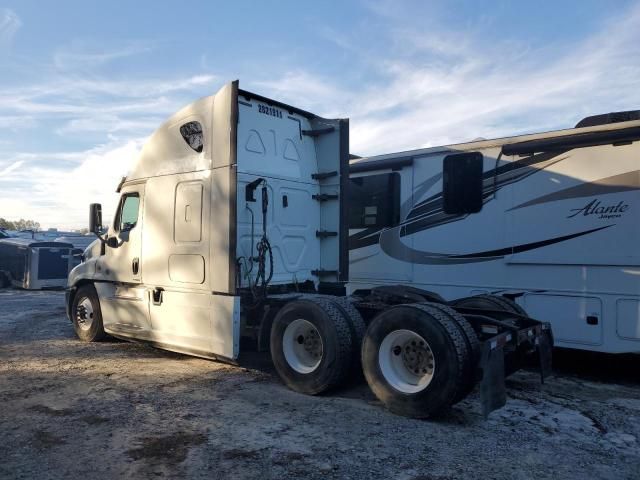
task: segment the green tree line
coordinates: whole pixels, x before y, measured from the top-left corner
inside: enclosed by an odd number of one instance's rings
[[[10,230],[31,230],[38,231],[40,227],[40,223],[32,220],[28,220],[22,219],[15,221],[11,221],[0,217],[0,228]]]

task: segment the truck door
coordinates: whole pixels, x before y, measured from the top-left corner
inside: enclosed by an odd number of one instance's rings
[[[98,282],[96,286],[101,300],[105,327],[115,329],[134,330],[132,331],[148,330],[149,326],[148,317],[148,295],[145,288],[141,285],[142,279],[141,256],[142,204],[144,197],[144,184],[124,186],[112,226],[109,230],[108,236],[116,240],[112,246],[107,246],[105,253],[97,267],[109,283]]]
[[[225,312],[218,311],[218,298],[211,295],[211,281],[206,269],[210,262],[210,214],[211,208],[208,172],[193,172],[179,175],[168,175],[151,178],[146,183],[145,228],[143,235],[144,281],[150,291],[149,314],[155,340],[173,349],[201,355],[220,354],[224,353],[216,341],[221,331],[212,329],[212,316],[215,311],[216,319],[225,319]],[[232,343],[229,338],[224,337],[219,340],[224,345]]]
[[[132,284],[141,284],[142,275],[140,266],[142,217],[141,205],[144,192],[144,185],[135,185],[123,189],[113,226],[109,233],[110,237],[116,236],[118,247],[106,249],[106,266],[111,270],[114,281]]]

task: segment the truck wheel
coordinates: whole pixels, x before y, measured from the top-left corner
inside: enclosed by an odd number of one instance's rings
[[[415,418],[424,418],[440,414],[453,404],[459,393],[466,385],[465,376],[471,361],[471,353],[463,334],[455,321],[443,311],[428,304],[408,304],[391,307],[379,314],[368,327],[362,346],[362,362],[364,374],[368,384],[379,400],[393,413]]]
[[[455,404],[467,397],[473,390],[477,381],[476,368],[480,359],[481,353],[481,344],[475,331],[469,322],[459,313],[452,308],[446,305],[429,303],[432,308],[437,308],[452,319],[457,325],[460,330],[463,334],[470,352],[470,360],[465,367],[464,379],[464,386],[460,389],[453,402]]]
[[[452,303],[456,306],[471,308],[476,308],[497,309],[526,316],[527,314],[525,310],[513,300],[497,295],[484,294],[475,296],[467,297],[457,300]]]
[[[276,370],[283,381],[288,387],[297,392],[314,395],[338,386],[347,378],[351,365],[351,357],[352,339],[348,322],[336,305],[327,299],[318,297],[310,297],[293,301],[284,305],[274,318],[270,336],[271,356]]]
[[[89,342],[99,341],[105,338],[106,334],[103,328],[103,324],[98,296],[93,285],[83,285],[77,291],[73,301],[71,311],[73,324],[76,334],[82,341]]]
[[[361,349],[362,343],[366,330],[366,325],[360,313],[347,297],[331,297],[330,299],[338,308],[342,312],[349,324],[352,341],[351,364],[351,372],[354,377],[361,374]]]

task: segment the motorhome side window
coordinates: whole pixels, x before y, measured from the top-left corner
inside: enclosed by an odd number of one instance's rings
[[[482,209],[483,177],[483,157],[480,151],[448,155],[443,160],[443,184],[444,212],[448,214],[464,214],[477,213]]]
[[[121,207],[119,212],[117,226],[119,232],[128,231],[134,228],[137,224],[139,205],[140,201],[139,196],[136,192],[131,194],[126,194],[121,201]]]
[[[362,228],[385,228],[397,225],[400,219],[400,176],[397,172],[373,175],[351,178],[349,192],[349,228],[357,229]]]

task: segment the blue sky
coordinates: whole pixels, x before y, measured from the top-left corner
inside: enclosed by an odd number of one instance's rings
[[[97,2],[77,1],[39,2],[23,0],[0,5],[0,218],[32,218],[47,227],[78,228],[86,226],[88,202],[101,201],[108,217],[116,201],[115,186],[147,136],[171,113],[198,97],[213,93],[224,83],[238,77],[243,87],[323,115],[351,118],[351,151],[362,156],[470,140],[569,127],[588,114],[640,108],[640,3],[631,1],[520,2],[494,1],[378,1],[170,2]]]

